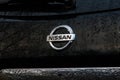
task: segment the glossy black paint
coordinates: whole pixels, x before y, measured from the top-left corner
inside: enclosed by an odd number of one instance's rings
[[[74,18],[72,18],[61,20],[48,20],[33,22],[23,22],[25,21],[18,22],[1,22],[0,27],[1,25],[0,32],[1,30],[0,38],[1,36],[0,45],[0,49],[1,53],[0,58],[11,58],[32,57],[52,56],[73,56],[92,55],[119,55],[120,49],[120,39],[119,24],[120,18],[119,11],[114,11],[116,12],[111,12],[99,14],[83,15],[82,16],[80,15]],[[72,28],[76,35],[76,38],[74,42],[67,48],[61,51],[57,51],[51,48],[49,44],[46,40],[47,35],[49,35],[53,28],[60,25],[68,25]]]
[[[21,19],[26,19],[25,17],[27,16],[28,19],[29,16],[29,19],[33,19],[31,17],[45,16],[49,17],[47,16],[53,16],[68,15],[77,15],[84,14],[88,13],[87,14],[96,12],[100,13],[98,12],[104,12],[108,11],[119,10],[120,8],[120,1],[118,0],[98,0],[100,1],[96,0],[77,0],[75,1],[73,0],[74,8],[70,9],[66,9],[62,7],[60,9],[60,6],[52,6],[52,7],[44,5],[43,6],[39,5],[34,6],[36,5],[26,6],[30,4],[28,4],[20,6],[21,5],[16,6],[6,5],[0,5],[0,16],[3,16],[3,18],[14,19],[14,18],[19,19],[21,18],[19,17],[24,17]],[[40,19],[42,18],[37,18]]]
[[[21,60],[24,58],[25,60],[29,58],[30,59],[32,60],[37,59],[41,60],[41,58],[47,59],[53,57],[59,57],[57,61],[62,60],[63,56],[65,57],[78,56],[76,65],[77,64],[81,62],[78,62],[84,59],[88,59],[88,61],[86,65],[90,62],[91,63],[97,59],[102,61],[99,62],[103,65],[105,65],[101,63],[106,60],[105,64],[109,64],[112,65],[110,58],[114,58],[116,59],[112,62],[117,61],[117,66],[118,64],[119,66],[118,61],[120,54],[120,32],[119,34],[120,26],[119,27],[120,19],[120,10],[119,12],[120,4],[119,6],[120,2],[119,0],[113,1],[115,0],[106,0],[102,1],[94,0],[76,0],[76,8],[75,8],[71,10],[60,10],[55,8],[55,10],[51,10],[51,9],[45,11],[35,7],[27,9],[23,9],[25,8],[20,6],[18,8],[16,7],[8,8],[8,6],[5,7],[1,6],[0,11],[1,18],[0,19],[0,56],[1,62],[6,63],[4,62],[7,58],[8,63],[12,58],[15,62],[16,59]],[[61,51],[57,51],[52,49],[49,44],[46,40],[47,35],[49,35],[52,29],[56,27],[57,26],[62,25],[64,25],[62,24],[71,26],[76,35],[76,40],[67,48]],[[84,63],[78,64],[80,65],[79,66],[83,64]],[[49,59],[47,63],[49,63]],[[66,60],[68,59],[63,58]],[[53,61],[56,60],[55,58]],[[104,60],[103,58],[104,55]],[[96,62],[94,65],[95,66]]]

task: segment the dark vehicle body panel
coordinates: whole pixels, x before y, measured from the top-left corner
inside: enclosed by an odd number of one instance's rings
[[[28,1],[29,0],[8,0],[4,1],[0,0],[0,70],[1,68],[0,75],[0,80],[68,80],[66,79],[73,80],[120,80],[120,70],[119,66],[120,60],[119,61],[120,53],[120,0],[67,0],[69,1],[73,1],[72,3],[70,2],[66,3],[65,0],[60,1],[56,0],[39,0],[41,1],[35,0],[32,4],[32,0]],[[73,30],[76,35],[75,40],[65,49],[60,51],[54,50],[46,40],[47,37],[53,29],[60,25],[69,25]],[[67,32],[64,30],[58,30],[59,34],[64,34]],[[65,43],[58,43],[54,45],[60,46]],[[33,69],[27,69],[31,67]]]
[[[12,11],[10,10],[5,11],[3,10],[0,11],[1,18],[0,39],[0,49],[1,53],[0,58],[20,58],[25,57],[30,58],[46,56],[71,56],[92,55],[119,55],[120,49],[120,39],[119,34],[120,36],[119,27],[119,15],[119,5],[118,5],[120,1],[118,0],[116,2],[107,0],[104,1],[92,0],[93,1],[76,0],[76,8],[71,10],[58,12],[56,11],[42,11],[37,10],[35,11],[31,9],[27,11],[23,9],[18,10],[20,9],[13,10],[15,9],[14,7]],[[52,49],[49,44],[46,40],[47,35],[49,35],[53,28],[60,25],[68,25],[72,27],[76,35],[76,39],[75,40],[68,48],[61,51],[57,51]],[[5,9],[7,8],[6,6]]]
[[[72,18],[61,20],[48,20],[32,22],[31,21],[25,22],[24,21],[18,22],[3,22],[0,24],[1,28],[0,49],[1,53],[0,58],[7,58],[33,57],[52,56],[73,56],[90,55],[119,55],[120,49],[120,36],[119,15],[119,11],[115,11],[113,12],[108,12],[108,13],[85,15],[79,16]],[[53,28],[60,25],[64,25],[65,24],[71,26],[74,31],[76,35],[76,38],[74,42],[67,48],[61,51],[57,51],[51,48],[49,44],[46,40],[47,35],[49,35]]]

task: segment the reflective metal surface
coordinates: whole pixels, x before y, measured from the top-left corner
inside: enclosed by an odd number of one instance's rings
[[[67,79],[72,80],[120,80],[120,68],[118,67],[114,68],[116,67],[111,68],[107,67],[103,68],[57,68],[41,69],[9,69],[1,70],[0,76],[0,80],[69,80]]]
[[[54,28],[50,34],[50,35],[47,36],[47,40],[52,48],[56,50],[62,50],[66,48],[68,45],[69,47],[70,42],[71,44],[74,39],[75,41],[75,35],[71,27],[67,25],[61,25],[59,26]],[[68,43],[67,43],[63,46],[62,47],[58,47],[54,46],[52,42],[58,42],[58,43],[63,41],[68,41]],[[70,34],[61,34],[57,33],[59,34],[54,34],[56,31],[61,29],[62,28],[66,29],[69,33]]]

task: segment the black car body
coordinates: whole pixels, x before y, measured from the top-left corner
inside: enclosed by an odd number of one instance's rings
[[[120,74],[119,68],[120,46],[120,8],[120,1],[118,0],[67,0],[68,2],[65,0],[60,1],[56,0],[45,0],[35,1],[29,0],[31,1],[23,0],[8,0],[4,2],[1,1],[0,10],[0,17],[1,15],[0,22],[0,59],[1,69],[0,78],[4,80],[27,80],[32,79],[36,80],[40,79],[40,80],[44,79],[47,80],[51,79],[55,80],[59,79],[59,80],[63,79],[65,80],[69,78],[72,80],[119,80],[120,78],[118,77]],[[46,40],[46,38],[55,27],[60,25],[69,25],[72,29],[76,35],[75,40],[66,48],[62,50],[58,51],[59,50],[54,50]],[[16,68],[43,68],[41,69],[15,69]],[[68,32],[63,30],[58,31],[58,33],[65,34]],[[60,46],[65,44],[57,42],[59,43],[54,45]],[[87,68],[91,66],[93,68]],[[13,69],[7,69],[12,67]]]

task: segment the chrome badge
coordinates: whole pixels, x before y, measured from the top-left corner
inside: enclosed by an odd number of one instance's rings
[[[73,40],[75,40],[75,35],[71,27],[67,25],[61,25],[55,28],[51,31],[50,35],[47,36],[47,40],[52,48],[56,50],[62,50],[66,48],[70,43],[72,43]],[[62,29],[61,28],[65,29],[70,33],[68,34],[55,34],[56,31]],[[56,43],[63,42],[67,42],[64,46],[60,47],[56,47],[53,43],[54,42],[58,42]]]

